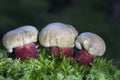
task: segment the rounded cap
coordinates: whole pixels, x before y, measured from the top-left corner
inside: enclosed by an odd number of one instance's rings
[[[102,56],[104,53],[106,49],[106,47],[105,43],[101,37],[96,34],[89,32],[83,32],[85,33],[81,33],[77,38],[75,42],[75,46],[79,49],[83,48],[82,47],[88,51],[88,53],[94,56]]]
[[[39,41],[41,45],[45,47],[56,46],[63,48],[68,47],[74,47],[74,43],[75,39],[78,34],[78,33],[75,28],[71,25],[65,24],[59,22],[56,22],[49,24],[41,30],[40,34],[39,35]]]
[[[37,41],[38,31],[34,26],[26,25],[28,26],[23,26],[16,29],[12,30],[8,32],[4,35],[2,40],[3,44],[8,51],[8,52],[12,52],[13,50],[13,48],[20,46],[22,46],[31,42],[36,42]]]

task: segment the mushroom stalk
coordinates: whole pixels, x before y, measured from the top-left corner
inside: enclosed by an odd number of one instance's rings
[[[30,44],[26,44],[26,45],[14,48],[13,51],[15,55],[15,57],[19,59],[24,60],[28,58],[38,58],[39,56],[36,48],[34,43],[28,43]]]
[[[50,47],[50,53],[56,56],[58,56],[59,52],[59,48],[55,46],[54,47]]]
[[[93,61],[93,56],[89,54],[86,50],[82,49],[78,51],[77,51],[75,55],[74,54],[74,59],[81,65],[91,65],[91,64]]]
[[[50,49],[50,53],[56,56],[60,56],[59,55],[60,50],[62,52],[62,56],[63,55],[67,57],[72,57],[74,52],[73,48],[63,48],[55,47],[51,47]]]
[[[73,48],[61,48],[61,50],[62,54],[66,56],[67,57],[72,57],[74,52]]]

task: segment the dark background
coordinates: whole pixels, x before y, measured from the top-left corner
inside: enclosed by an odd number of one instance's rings
[[[93,32],[99,35],[105,40],[107,48],[106,52],[104,56],[108,58],[109,59],[114,59],[114,62],[120,66],[120,35],[120,1],[118,0],[0,0],[0,47],[3,48],[4,48],[1,41],[4,34],[8,31],[24,25],[31,25],[36,26],[39,31],[45,26],[50,23],[55,22],[62,22],[64,23],[73,25],[79,32],[80,33],[88,31]]]

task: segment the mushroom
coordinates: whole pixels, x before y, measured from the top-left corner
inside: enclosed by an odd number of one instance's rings
[[[77,38],[75,42],[75,46],[80,50],[78,51],[77,51],[74,57],[76,61],[80,64],[90,65],[92,62],[94,57],[99,56],[101,56],[105,53],[106,47],[105,43],[101,37],[96,34],[89,32],[83,32],[85,33],[81,33]]]
[[[39,35],[39,41],[42,46],[46,47],[50,47],[50,53],[56,55],[54,56],[58,56],[59,55],[59,51],[63,52],[62,53],[62,55],[64,55],[68,57],[69,56],[73,56],[74,49],[73,51],[74,43],[75,39],[78,34],[78,33],[75,28],[71,25],[66,24],[59,22],[53,22],[55,23],[51,23],[44,27],[41,31]]]
[[[34,42],[37,42],[38,31],[34,26],[26,25],[28,26],[23,26],[16,29],[12,30],[8,32],[4,35],[2,40],[3,44],[9,53],[13,53],[12,52],[14,53],[16,58],[21,58],[19,59],[24,60],[28,58],[38,58],[39,56],[39,54],[38,53],[35,45]]]

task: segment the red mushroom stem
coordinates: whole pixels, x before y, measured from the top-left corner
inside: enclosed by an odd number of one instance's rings
[[[55,47],[51,47],[50,49],[50,53],[56,56],[60,55],[59,54],[59,51],[63,52],[62,53],[62,55],[65,55],[67,57],[72,57],[74,52],[73,48],[63,48]]]
[[[86,50],[82,49],[83,50],[79,50],[78,53],[77,51],[74,57],[75,60],[81,65],[91,65],[91,64],[93,61],[93,56],[89,54]]]
[[[50,53],[56,56],[60,55],[59,54],[59,48],[55,46],[51,47],[50,48]]]
[[[63,48],[59,49],[63,52],[61,53],[67,57],[72,57],[74,52],[73,48]]]
[[[30,44],[26,44],[26,45],[14,48],[14,53],[16,58],[20,58],[20,60],[24,60],[28,58],[38,58],[39,56],[39,55],[36,48],[34,43],[28,43]]]

